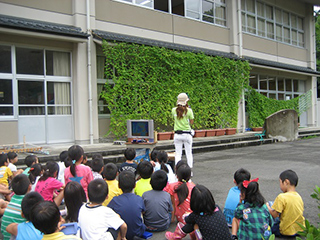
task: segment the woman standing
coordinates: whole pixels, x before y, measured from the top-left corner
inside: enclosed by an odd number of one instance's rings
[[[192,144],[191,125],[194,121],[194,117],[192,109],[188,107],[188,103],[189,99],[186,93],[180,93],[177,98],[177,107],[172,108],[172,115],[174,119],[174,127],[175,135],[174,133],[175,155],[175,165],[181,160],[182,154],[182,149],[184,144],[186,156],[189,167],[191,168],[193,167]]]

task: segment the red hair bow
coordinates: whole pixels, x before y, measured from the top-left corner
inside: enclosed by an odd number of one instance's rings
[[[256,178],[250,181],[245,180],[243,181],[243,185],[246,189],[250,183],[253,182],[258,182],[259,178]]]

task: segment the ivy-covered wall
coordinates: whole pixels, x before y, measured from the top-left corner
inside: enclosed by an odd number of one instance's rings
[[[246,101],[247,103],[246,108],[249,118],[249,127],[262,127],[264,124],[265,118],[276,112],[280,110],[287,109],[293,109],[297,111],[300,116],[299,107],[299,97],[288,100],[279,100],[271,99],[259,93],[255,90],[253,88],[249,87],[246,93]]]
[[[237,123],[238,104],[243,89],[248,87],[250,68],[248,62],[235,60],[219,57],[214,57],[199,53],[176,51],[158,47],[124,43],[110,44],[104,40],[103,49],[106,60],[106,78],[114,80],[114,86],[106,85],[106,90],[101,94],[106,100],[111,111],[110,131],[118,138],[124,137],[126,133],[126,119],[154,119],[156,131],[173,130],[173,121],[171,115],[171,109],[176,105],[177,95],[182,92],[188,93],[190,99],[189,103],[195,114],[194,129],[200,129],[236,127]]]

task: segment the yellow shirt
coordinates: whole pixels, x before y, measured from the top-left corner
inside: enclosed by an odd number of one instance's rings
[[[146,179],[142,179],[142,178],[136,182],[136,186],[134,190],[134,192],[135,194],[140,196],[141,198],[143,194],[143,193],[147,191],[152,190],[152,187],[150,183],[151,178]]]
[[[4,185],[9,186],[8,178],[12,176],[13,175],[11,170],[9,170],[11,169],[5,166],[1,166],[3,167],[0,167],[0,184],[6,184]]]
[[[298,231],[302,230],[298,224],[296,224],[296,222],[301,223],[299,224],[305,225],[305,220],[303,216],[304,206],[303,201],[300,195],[296,192],[285,192],[287,193],[282,193],[278,195],[274,202],[272,206],[273,209],[278,212],[281,213],[280,218],[280,233],[283,235],[288,235],[288,236],[296,234]]]
[[[104,201],[102,205],[105,206],[107,206],[109,203],[113,198],[113,197],[121,195],[123,193],[121,189],[120,189],[118,185],[118,181],[116,180],[106,180],[106,182],[108,185],[108,189],[109,191],[107,199]]]
[[[77,237],[74,235],[66,235],[62,232],[54,232],[56,233],[48,234],[43,235],[43,236],[42,240],[82,240],[82,239]]]

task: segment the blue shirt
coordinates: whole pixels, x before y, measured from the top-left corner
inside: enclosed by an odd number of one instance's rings
[[[232,220],[234,216],[234,213],[236,208],[239,203],[240,199],[240,189],[237,187],[239,186],[235,186],[230,189],[227,197],[226,200],[223,213],[225,217],[228,224],[229,225],[233,224],[232,223]]]
[[[29,239],[36,240],[40,240],[43,238],[43,234],[37,229],[36,229],[32,223],[33,222],[26,222],[18,224],[18,233],[16,237],[16,240],[31,240]]]
[[[145,231],[145,226],[142,219],[141,215],[145,210],[143,199],[139,196],[132,193],[123,193],[122,195],[114,197],[108,205],[112,209],[121,216],[127,225],[127,232],[126,237],[128,240],[132,240],[134,236],[141,237]]]

